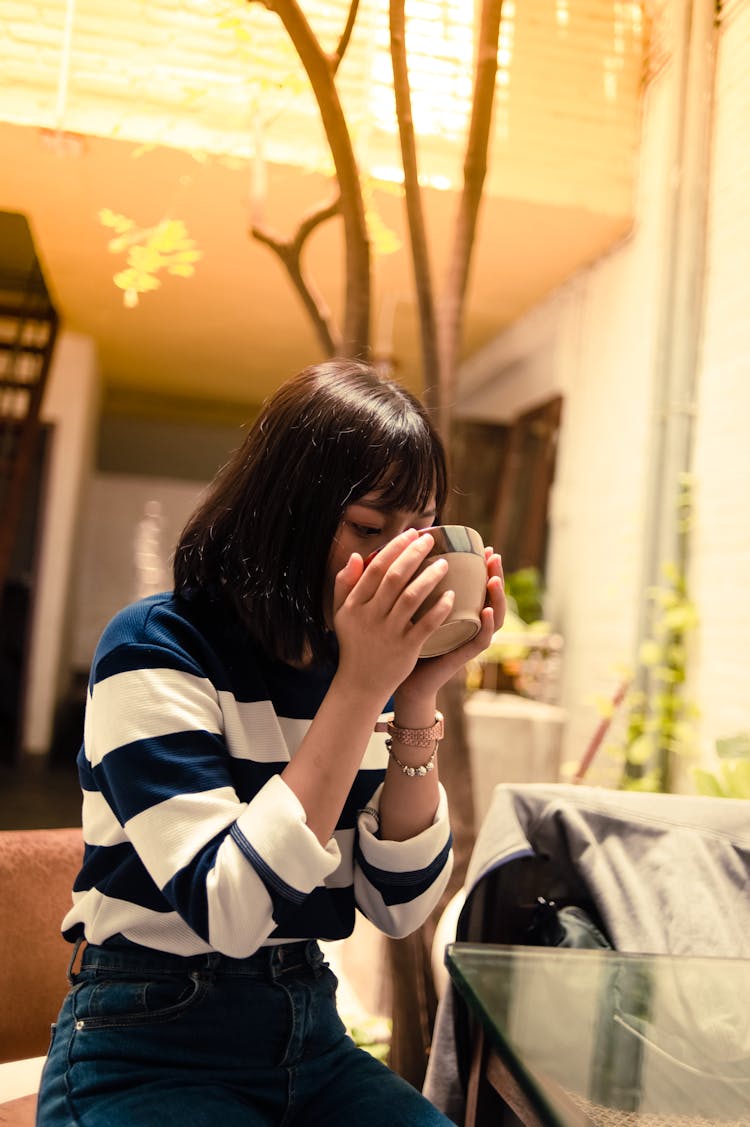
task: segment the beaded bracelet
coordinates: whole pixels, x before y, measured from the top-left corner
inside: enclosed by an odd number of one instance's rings
[[[434,769],[438,744],[437,740],[431,755],[425,763],[418,766],[411,766],[403,763],[395,754],[392,748],[392,740],[389,736],[385,741],[389,756],[400,768],[403,774],[409,777],[422,777],[426,775]]]

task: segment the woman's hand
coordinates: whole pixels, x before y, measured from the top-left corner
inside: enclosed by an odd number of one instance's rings
[[[358,687],[369,686],[384,702],[414,671],[421,649],[429,637],[447,618],[453,604],[453,592],[448,592],[440,597],[434,606],[416,622],[412,620],[415,612],[445,573],[448,565],[440,558],[415,575],[434,544],[432,536],[409,529],[387,543],[377,554],[365,569],[362,557],[355,552],[336,577],[334,586],[333,619],[340,652],[337,678],[350,678]]]
[[[396,694],[397,705],[415,701],[422,697],[431,698],[459,669],[489,646],[494,632],[502,626],[506,611],[506,601],[501,557],[490,547],[486,547],[485,554],[488,576],[486,602],[481,614],[481,629],[474,639],[452,652],[436,657],[421,660],[399,687]]]

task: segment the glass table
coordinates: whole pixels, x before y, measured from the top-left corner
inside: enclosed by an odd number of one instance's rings
[[[528,1127],[750,1127],[750,960],[626,954],[614,951],[454,943],[446,948],[446,964],[456,989],[477,1021],[466,1125],[503,1122],[497,1111],[486,1113],[486,1089],[490,1086]]]

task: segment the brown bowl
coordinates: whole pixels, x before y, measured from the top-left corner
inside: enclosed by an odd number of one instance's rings
[[[452,651],[474,638],[481,628],[481,612],[486,602],[487,570],[482,539],[478,532],[470,527],[457,525],[442,525],[422,530],[421,534],[429,532],[435,540],[434,546],[421,566],[420,571],[440,557],[448,562],[448,571],[423,603],[415,616],[415,621],[434,605],[445,590],[452,589],[455,593],[455,600],[448,619],[428,639],[421,651],[421,657],[438,656]]]

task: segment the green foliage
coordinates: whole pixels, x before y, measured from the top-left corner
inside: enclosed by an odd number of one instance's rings
[[[687,675],[688,638],[698,623],[697,611],[688,594],[686,577],[683,565],[671,561],[662,565],[663,583],[646,591],[652,607],[651,631],[640,647],[632,688],[624,697],[627,716],[622,743],[613,749],[622,760],[621,788],[631,790],[666,791],[670,789],[674,756],[693,756],[696,751],[695,721],[698,711],[685,696],[684,687]],[[691,523],[691,481],[688,475],[682,475],[677,501],[680,556],[686,558],[686,539]]]
[[[376,1014],[349,1027],[348,1031],[355,1044],[372,1055],[383,1063],[387,1063],[389,1055],[392,1026],[391,1020]]]
[[[712,772],[702,768],[693,768],[693,777],[698,793],[717,797],[750,798],[750,734],[745,733],[717,741],[716,746],[717,754],[722,761],[716,771]]]
[[[161,279],[156,275],[163,270],[174,276],[188,278],[195,273],[195,264],[202,256],[181,220],[167,219],[148,229],[137,228],[135,221],[108,208],[99,211],[99,221],[116,233],[107,247],[114,254],[127,253],[127,267],[114,275],[114,283],[124,291],[125,307],[132,308],[139,303],[139,294],[151,292],[161,286]]]
[[[528,624],[534,623],[543,618],[543,591],[541,575],[536,567],[526,567],[510,573],[505,577],[505,590],[511,607],[522,621]]]

